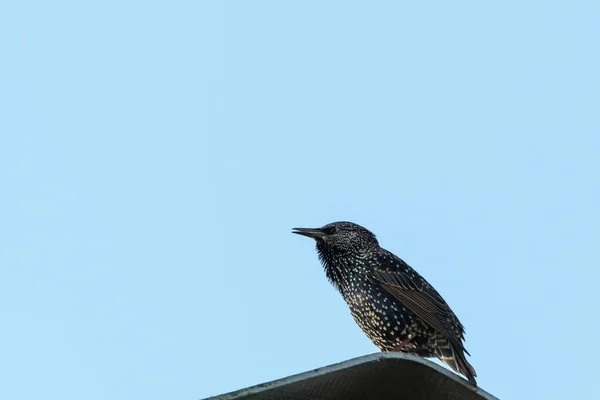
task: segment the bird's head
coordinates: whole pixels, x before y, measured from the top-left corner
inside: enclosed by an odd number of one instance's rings
[[[322,258],[328,259],[331,256],[342,256],[360,252],[367,249],[378,246],[378,242],[374,234],[365,228],[357,224],[350,222],[334,222],[319,228],[294,228],[292,232],[301,235],[315,239],[317,249]]]

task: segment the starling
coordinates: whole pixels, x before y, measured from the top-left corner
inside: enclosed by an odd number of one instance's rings
[[[439,293],[420,275],[404,261],[390,252],[380,247],[375,235],[364,227],[350,222],[334,222],[319,228],[294,228],[294,233],[315,239],[319,258],[324,267],[327,278],[341,294],[348,305],[354,320],[374,344],[382,351],[403,351],[425,357],[437,357],[453,369],[467,377],[472,384],[476,386],[476,372],[466,359],[465,354],[469,354],[463,344],[465,328]]]

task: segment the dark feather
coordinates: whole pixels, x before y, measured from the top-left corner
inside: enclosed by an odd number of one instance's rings
[[[470,380],[477,375],[473,368],[467,361],[463,353],[469,354],[464,347],[463,343],[464,335],[464,327],[438,292],[420,275],[401,259],[388,252],[386,257],[381,257],[378,267],[371,269],[367,274],[368,279],[373,283],[378,284],[397,299],[424,322],[438,333],[438,342],[446,345],[436,346],[439,350],[437,356],[445,361],[457,371],[466,375]]]

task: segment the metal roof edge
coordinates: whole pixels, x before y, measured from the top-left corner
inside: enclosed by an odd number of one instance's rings
[[[500,400],[479,387],[474,386],[460,376],[441,366],[433,362],[421,357],[406,353],[398,352],[380,352],[358,357],[305,372],[289,376],[231,392],[206,398],[205,400],[231,400],[247,396],[256,394],[319,376],[346,369],[359,365],[389,359],[400,360],[404,362],[420,364],[432,369],[468,389],[486,400]]]

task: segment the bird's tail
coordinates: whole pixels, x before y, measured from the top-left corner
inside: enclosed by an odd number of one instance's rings
[[[466,359],[465,355],[466,351],[462,345],[457,346],[441,335],[437,335],[436,339],[435,354],[439,359],[449,366],[455,371],[465,376],[469,381],[471,383],[476,386],[476,380],[475,378],[477,375],[474,369]]]

